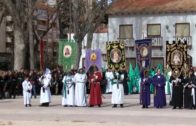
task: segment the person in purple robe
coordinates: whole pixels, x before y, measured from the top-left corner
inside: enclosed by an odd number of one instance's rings
[[[155,88],[154,95],[154,107],[159,108],[164,108],[162,107],[166,106],[166,101],[165,88],[165,84],[166,80],[164,76],[164,75],[161,74],[160,69],[159,70],[158,68],[157,73],[152,79],[153,84]]]
[[[148,71],[144,71],[143,73],[142,71],[142,76],[141,80],[142,78],[141,83],[141,98],[142,108],[148,108],[148,107],[150,104],[150,88],[151,80],[148,76]]]

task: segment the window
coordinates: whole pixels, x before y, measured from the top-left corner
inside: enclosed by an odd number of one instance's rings
[[[160,37],[161,35],[161,25],[159,24],[147,24],[147,37]]]
[[[133,39],[133,26],[131,25],[120,25],[119,28],[119,38],[122,39]]]
[[[176,35],[177,36],[190,36],[190,24],[188,23],[178,23],[175,25]]]

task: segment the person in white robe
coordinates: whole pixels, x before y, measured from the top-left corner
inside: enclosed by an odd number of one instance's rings
[[[108,70],[105,74],[105,75],[107,82],[106,89],[106,93],[111,93],[112,91],[112,86],[113,72],[110,70]]]
[[[75,105],[79,107],[86,106],[87,106],[86,90],[86,85],[87,77],[85,72],[84,74],[84,70],[82,69],[83,68],[79,69],[79,72],[75,74],[74,78],[75,86]]]
[[[63,93],[62,102],[62,106],[67,107],[65,106],[70,106],[70,107],[74,106],[75,102],[74,100],[75,90],[74,92],[75,88],[73,79],[74,77],[73,73],[71,71],[67,73],[68,74],[64,76],[62,81],[63,83]]]
[[[45,106],[48,107],[50,102],[51,102],[51,97],[50,86],[52,77],[51,76],[51,72],[47,67],[44,73],[39,79],[40,83],[41,83],[40,98],[40,102],[41,106]]]
[[[31,107],[31,94],[32,96],[31,92],[32,88],[32,84],[30,83],[28,75],[27,77],[26,75],[25,79],[22,84],[23,90],[23,95],[24,103],[25,107],[29,107],[27,106]]]
[[[123,108],[124,98],[124,89],[123,84],[124,74],[122,74],[117,71],[116,70],[113,74],[112,85],[112,96],[111,103],[113,104],[113,108],[116,108],[118,104],[119,105],[120,105],[121,108]]]

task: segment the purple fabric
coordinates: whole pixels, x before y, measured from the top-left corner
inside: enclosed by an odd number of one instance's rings
[[[150,106],[150,86],[151,82],[149,78],[148,79],[144,81],[142,79],[141,86],[141,93],[142,91],[141,95],[142,105],[148,106],[149,104]]]
[[[102,66],[101,57],[101,50],[99,49],[94,50],[88,49],[86,51],[85,65],[85,69],[87,72],[92,65],[96,65],[100,71]],[[94,61],[91,60],[91,54],[94,53],[96,54],[96,60]]]
[[[155,89],[154,101],[154,105],[156,108],[160,108],[158,107],[163,108],[161,107],[166,106],[166,102],[165,89],[165,84],[166,80],[164,76],[162,75],[155,75],[153,78],[153,82]]]

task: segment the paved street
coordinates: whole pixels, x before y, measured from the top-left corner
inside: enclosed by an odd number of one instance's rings
[[[60,105],[61,101],[61,96],[52,96],[52,102],[51,106],[47,108],[39,107],[39,99],[32,99],[32,107],[26,109],[23,105],[23,101],[22,96],[16,99],[12,99],[0,100],[0,126],[171,126],[175,125],[180,126],[192,126],[196,124],[196,110],[188,110],[184,109],[180,110],[176,109],[177,110],[173,110],[168,106],[163,109],[156,109],[152,107],[148,109],[141,109],[141,107],[138,103],[139,95],[130,95],[125,97],[125,108],[112,108],[112,105],[110,103],[110,95],[103,95],[106,97],[103,99],[104,105],[100,108],[96,107],[92,108],[86,107],[63,107]]]

